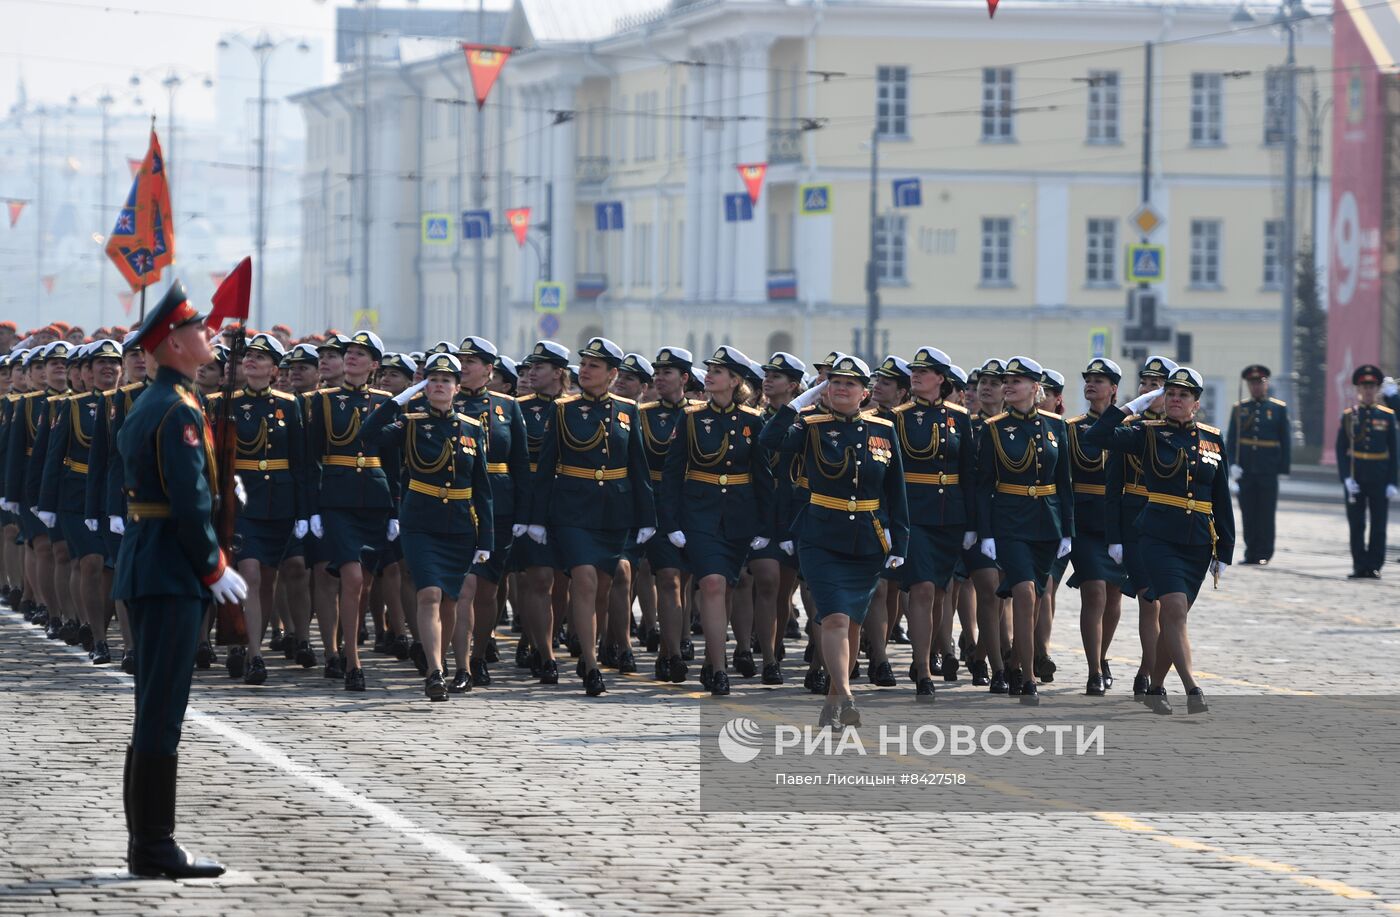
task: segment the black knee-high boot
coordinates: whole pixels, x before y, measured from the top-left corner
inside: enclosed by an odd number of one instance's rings
[[[223,865],[211,859],[193,856],[174,840],[177,771],[178,755],[148,755],[129,750],[126,799],[129,834],[128,862],[131,873],[138,876],[162,876],[174,879],[215,877],[225,873]]]

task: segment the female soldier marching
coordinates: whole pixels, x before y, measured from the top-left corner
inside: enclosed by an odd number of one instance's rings
[[[1188,693],[1188,712],[1206,712],[1206,702],[1192,675],[1186,618],[1208,570],[1216,581],[1232,557],[1235,535],[1222,432],[1193,420],[1204,384],[1201,375],[1189,367],[1176,367],[1165,381],[1165,418],[1136,425],[1121,425],[1127,415],[1143,409],[1159,396],[1154,390],[1139,396],[1122,409],[1110,405],[1084,436],[1089,442],[1140,458],[1148,502],[1140,517],[1140,547],[1160,609],[1161,632],[1151,673],[1150,704],[1155,713],[1171,714],[1163,680],[1174,665]]]

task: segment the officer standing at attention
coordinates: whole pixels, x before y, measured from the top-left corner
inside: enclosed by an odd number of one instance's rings
[[[208,332],[177,281],[137,331],[136,341],[159,368],[154,381],[128,414],[117,438],[129,519],[118,556],[113,596],[127,604],[137,654],[134,727],[124,775],[124,802],[129,833],[128,864],[133,875],[178,878],[219,876],[225,871],[221,863],[191,856],[174,839],[178,745],[192,677],[195,647],[211,592],[215,602],[230,603],[246,599],[246,583],[228,564],[213,533],[211,483],[216,478],[213,444],[192,385],[195,372],[212,358]]]
[[[1377,366],[1366,364],[1354,370],[1352,380],[1357,392],[1357,403],[1343,412],[1336,440],[1337,468],[1344,485],[1353,565],[1352,579],[1377,579],[1384,561],[1389,500],[1397,494],[1397,424],[1395,411],[1377,401],[1383,374]],[[1368,512],[1370,516],[1370,537],[1366,538],[1365,526]]]
[[[1289,475],[1291,458],[1291,427],[1285,402],[1268,396],[1270,372],[1264,365],[1255,364],[1245,368],[1241,377],[1248,385],[1250,397],[1239,402],[1232,409],[1226,437],[1230,479],[1238,495],[1245,552],[1242,563],[1266,565],[1274,552],[1276,511],[1278,496],[1278,475]]]

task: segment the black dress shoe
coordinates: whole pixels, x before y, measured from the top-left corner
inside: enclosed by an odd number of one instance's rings
[[[314,651],[310,647],[309,641],[302,640],[297,642],[295,653],[295,661],[304,668],[313,668],[316,664],[316,659]]]
[[[297,654],[297,642],[293,634],[285,634],[282,644],[282,651],[284,658],[288,661],[295,661]]]
[[[1346,576],[1349,579],[1360,579],[1367,578],[1367,571],[1356,569]]]
[[[836,715],[837,720],[842,726],[861,727],[861,717],[853,699],[848,697],[840,701],[837,706]]]
[[[814,688],[813,693],[825,695],[829,690],[830,686],[830,675],[824,670],[818,670],[813,680]]]
[[[488,637],[486,644],[484,657],[488,663],[496,664],[499,660],[499,651],[495,637]]]
[[[62,632],[64,624],[58,616],[54,614],[48,621],[45,632],[47,639],[56,641],[62,639]]]
[[[942,676],[945,682],[956,682],[958,679],[958,660],[956,656],[950,653],[945,653],[942,657],[941,668]]]
[[[345,690],[355,692],[364,692],[366,689],[365,676],[362,668],[355,668],[346,672],[344,680],[344,686]]]
[[[730,692],[730,683],[726,672],[722,671],[716,671],[711,677],[709,688],[712,696],[727,696]]]
[[[90,653],[93,651],[95,644],[94,634],[90,626],[86,624],[82,624],[78,629],[78,643],[82,646],[84,650]]]
[[[453,679],[447,687],[448,692],[453,694],[466,693],[470,692],[472,688],[472,682],[470,673],[461,668],[456,668]]]
[[[1104,680],[1101,674],[1095,673],[1089,676],[1085,692],[1086,696],[1104,696],[1105,691]]]
[[[261,656],[254,656],[248,666],[246,671],[243,676],[243,680],[246,685],[261,685],[265,683],[267,678],[267,670],[264,662]]]
[[[488,686],[492,683],[487,662],[484,657],[471,657],[470,662],[472,685],[481,687]]]
[[[786,651],[784,641],[780,638],[775,644],[774,658],[780,662],[785,658]]]
[[[1034,680],[1026,680],[1023,684],[1020,694],[1020,699],[1022,704],[1032,706],[1039,705],[1040,701],[1037,687]]]
[[[1004,694],[1008,693],[1009,687],[1004,671],[998,670],[992,674],[989,684],[989,693]]]
[[[529,670],[531,677],[539,678],[543,671],[542,662],[542,658],[537,650],[531,648],[526,655],[526,668]]]
[[[972,682],[974,686],[983,687],[988,686],[990,682],[987,663],[983,660],[975,660],[967,663],[968,670],[972,677]]]
[[[654,663],[654,681],[663,682],[669,682],[670,658],[664,654],[658,654]]]
[[[558,664],[556,659],[552,658],[541,664],[539,679],[539,684],[552,685],[557,685],[559,680]]]
[[[784,634],[785,639],[793,640],[800,639],[803,634],[796,619],[789,616],[785,629]]]
[[[648,631],[645,637],[644,644],[648,652],[655,653],[659,648],[661,636],[658,627],[651,627]]]
[[[711,688],[713,677],[713,669],[710,664],[706,663],[702,665],[699,679],[701,686],[707,690]]]
[[[1111,689],[1114,681],[1108,659],[1104,658],[1101,661],[1101,671],[1105,690]]]
[[[616,647],[610,643],[604,643],[598,647],[598,651],[597,656],[599,665],[612,668],[617,668],[620,656]]]
[[[515,655],[515,666],[518,668],[529,668],[529,660],[531,652],[528,641],[522,638],[517,643],[517,647]]]
[[[619,674],[635,674],[638,670],[635,658],[633,653],[630,649],[626,649],[618,655],[617,666]]]
[[[134,654],[129,651],[124,651],[120,666],[121,670],[126,674],[130,675],[134,675],[136,670],[136,659]]]
[[[584,680],[585,693],[591,697],[596,697],[606,692],[606,686],[599,669],[595,668],[589,670]]]
[[[915,663],[911,662],[908,668],[907,673],[908,680],[912,683],[917,684],[918,680],[917,671],[917,667]]]
[[[1146,696],[1146,701],[1149,708],[1154,714],[1165,715],[1172,715],[1173,711],[1165,687],[1153,687]]]
[[[934,683],[931,678],[923,678],[918,680],[916,687],[916,701],[924,703],[933,703],[935,699],[935,692]]]
[[[695,655],[693,642],[687,637],[682,639],[680,645],[680,658],[685,661],[694,661]]]
[[[837,724],[837,704],[825,703],[819,716],[817,725],[819,729],[830,727],[835,727]]]
[[[382,654],[387,651],[387,639],[385,633],[377,633],[372,649],[374,653]]]
[[[765,663],[762,670],[761,683],[765,685],[780,685],[784,683],[784,679],[780,665],[776,662]]]
[[[669,662],[669,682],[675,684],[680,684],[685,682],[688,677],[689,670],[683,659],[679,656],[671,656]]]
[[[428,670],[428,661],[421,642],[415,641],[410,645],[410,658],[414,663],[420,675],[426,677]]]
[[[736,651],[733,658],[733,664],[736,671],[741,677],[748,678],[752,678],[757,674],[757,670],[752,652],[748,650]]]
[[[247,662],[246,647],[232,647],[229,651],[226,662],[226,670],[229,677],[235,679],[239,679],[243,677]]]
[[[1035,677],[1040,681],[1046,683],[1053,683],[1055,673],[1057,666],[1051,658],[1047,655],[1038,657],[1034,660],[1033,665]]]
[[[442,672],[434,669],[427,677],[425,681],[425,694],[430,701],[440,702],[448,700],[449,689],[444,679]]]
[[[569,633],[566,641],[566,645],[570,656],[576,658],[581,657],[582,649],[581,641],[575,634]]]
[[[1363,572],[1363,578],[1379,580],[1381,578],[1377,570],[1367,570]]]
[[[401,634],[396,636],[390,648],[390,653],[398,660],[406,660],[410,658],[411,652],[411,641],[407,634]]]
[[[881,687],[895,687],[897,682],[889,662],[885,660],[876,665],[870,667],[869,679],[872,684]]]
[[[1136,700],[1146,696],[1150,688],[1150,680],[1148,675],[1144,673],[1139,673],[1134,677],[1132,691]]]
[[[47,608],[44,604],[36,604],[34,611],[34,615],[30,622],[42,627],[47,627],[49,620]]]
[[[343,657],[338,655],[333,656],[328,656],[324,667],[323,676],[328,679],[343,679],[345,676],[345,666]]]
[[[1208,712],[1208,706],[1201,688],[1198,686],[1191,689],[1187,692],[1188,714],[1201,714]]]
[[[890,642],[899,645],[909,645],[911,641],[903,625],[899,624],[895,628],[891,636]]]
[[[1008,686],[1008,694],[1012,696],[1019,696],[1025,680],[1020,669],[1008,669],[1006,673],[1006,679]]]
[[[60,637],[67,646],[79,645],[81,629],[79,623],[74,619],[65,620],[60,630]]]
[[[94,665],[106,665],[111,663],[112,659],[108,645],[105,641],[94,643],[94,649],[92,655],[92,661]]]
[[[197,648],[195,660],[196,668],[201,669],[209,669],[213,661],[213,650],[207,642],[200,642]]]
[[[32,601],[22,600],[19,606],[20,610],[25,621],[33,623],[37,613],[37,606]]]

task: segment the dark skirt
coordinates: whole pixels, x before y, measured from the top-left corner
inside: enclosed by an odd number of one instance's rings
[[[104,569],[115,569],[116,558],[120,550],[122,536],[110,531],[110,520],[105,516],[101,516],[99,522],[99,533],[102,537],[104,558]]]
[[[795,570],[798,566],[795,554],[790,555],[781,549],[780,542],[786,539],[774,538],[765,548],[755,551],[750,551],[747,562],[751,565],[754,560],[775,560],[783,567]]]
[[[287,547],[283,557],[283,562],[296,558],[306,559],[306,542],[315,540],[309,536],[304,538],[294,538],[289,539]]]
[[[494,584],[499,584],[505,575],[512,551],[513,540],[512,531],[512,519],[503,517],[496,517],[493,522],[495,547],[491,552],[491,556],[485,564],[473,563],[470,569],[471,574]]]
[[[705,533],[687,534],[687,543],[684,549],[684,554],[688,568],[697,581],[706,575],[723,575],[730,586],[737,584],[748,554],[749,539],[736,540]]]
[[[269,520],[251,519],[239,516],[235,524],[235,565],[245,560],[256,560],[262,565],[276,567],[285,558],[294,521],[290,519]]]
[[[1065,556],[1056,558],[1052,563],[1050,571],[1050,579],[1058,584],[1064,581],[1065,572],[1068,568],[1071,558],[1071,554],[1066,554]]]
[[[402,543],[404,559],[417,589],[438,588],[449,598],[454,598],[459,594],[475,553],[475,540],[463,536],[409,531],[404,530],[397,541]]]
[[[87,528],[82,513],[63,512],[59,514],[59,528],[62,532],[64,539],[68,544],[70,557],[77,559],[91,555],[103,555],[103,545],[100,532],[92,532]]]
[[[855,623],[863,623],[876,590],[885,561],[885,554],[851,555],[831,551],[816,545],[799,542],[797,549],[799,565],[815,605],[815,620],[819,622],[828,615],[845,614]]]
[[[688,570],[686,559],[683,551],[672,544],[666,534],[659,531],[643,546],[653,573],[666,569],[675,569],[684,572]]]
[[[521,572],[538,566],[557,570],[562,568],[552,531],[545,545],[537,543],[527,535],[523,536],[514,543],[509,560],[510,568],[513,572]]]
[[[1102,533],[1080,534],[1075,536],[1070,556],[1075,570],[1066,583],[1071,587],[1077,588],[1083,583],[1101,579],[1110,587],[1123,587],[1125,583],[1125,570],[1108,555],[1108,544]]]
[[[608,576],[613,575],[622,557],[628,533],[627,529],[588,529],[570,526],[556,526],[549,529],[548,540],[555,544],[560,569],[567,573],[578,566],[593,566],[601,573]]]
[[[920,583],[931,583],[940,588],[946,588],[952,579],[962,551],[961,543],[966,529],[963,525],[945,526],[930,526],[915,524],[910,526],[909,555],[904,564],[892,572],[901,589],[908,590],[912,585]]]
[[[1125,591],[1129,594],[1150,601],[1155,601],[1159,595],[1154,589],[1140,540],[1126,541],[1123,546],[1124,565],[1127,584]]]
[[[375,554],[388,546],[387,528],[389,517],[388,509],[326,509],[321,512],[324,537],[320,539],[319,560],[327,563],[329,572],[334,575],[340,566],[352,563],[366,564],[372,568]]]
[[[404,559],[404,551],[401,533],[399,538],[387,542],[384,548],[371,552],[367,552],[364,559],[365,569],[376,576],[382,573],[385,569],[398,563]]]
[[[979,532],[979,541],[971,548],[960,551],[964,578],[970,577],[971,573],[985,569],[994,569],[998,568],[998,562],[990,559],[980,551],[981,534]]]
[[[1034,582],[1037,596],[1044,594],[1055,561],[1059,540],[1025,541],[999,537],[996,541],[997,558],[996,563],[1002,571],[1002,578],[998,594],[1004,597],[1009,596],[1013,587],[1024,582]]]
[[[1184,545],[1166,541],[1144,534],[1138,543],[1146,558],[1153,593],[1157,598],[1178,592],[1187,594],[1188,604],[1194,603],[1208,570],[1211,554],[1210,544],[1194,545]]]

